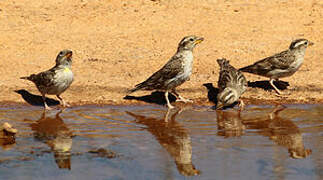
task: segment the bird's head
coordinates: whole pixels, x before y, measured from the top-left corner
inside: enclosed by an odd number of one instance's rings
[[[237,100],[238,102],[239,96],[237,90],[234,89],[230,87],[226,87],[223,91],[219,93],[217,97],[218,101],[218,104],[217,109],[222,107],[229,106],[236,102]]]
[[[314,43],[306,39],[299,39],[292,41],[292,43],[290,45],[289,49],[292,50],[304,50],[309,46],[315,45],[314,44]]]
[[[69,66],[72,64],[72,54],[73,54],[71,50],[69,50],[65,49],[65,50],[60,51],[58,55],[57,54],[56,62],[57,67],[58,65]]]
[[[180,42],[178,46],[178,50],[190,50],[192,51],[195,46],[203,41],[204,39],[203,37],[199,37],[192,35],[191,36],[187,36],[183,38]]]

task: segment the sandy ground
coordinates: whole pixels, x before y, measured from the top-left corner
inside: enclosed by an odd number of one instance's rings
[[[292,93],[288,98],[276,97],[274,91],[250,87],[243,97],[248,102],[256,101],[262,103],[274,102],[291,103],[323,103],[323,70],[322,66],[323,48],[323,1],[317,0],[304,1],[300,0],[283,1],[279,0],[268,1],[242,0],[229,1],[203,0],[129,0],[125,1],[115,0],[102,1],[98,0],[60,0],[52,1],[30,0],[18,0],[14,1],[0,1],[0,52],[1,56],[0,69],[0,102],[26,103],[16,90],[24,90],[34,95],[40,94],[31,82],[20,80],[19,77],[49,69],[54,65],[55,57],[60,50],[67,48],[73,50],[73,71],[75,75],[75,80],[70,89],[61,96],[67,101],[73,104],[122,104],[145,103],[137,100],[123,100],[127,89],[144,80],[165,64],[170,57],[175,53],[178,43],[184,36],[193,34],[204,37],[205,41],[196,47],[194,53],[195,58],[193,73],[190,80],[178,88],[181,95],[192,99],[201,104],[208,104],[210,95],[203,83],[212,83],[216,88],[219,69],[215,59],[223,57],[231,60],[232,65],[238,68],[288,48],[291,41],[297,38],[307,38],[316,44],[307,49],[304,63],[300,70],[291,77],[282,79],[290,84],[284,92]],[[263,81],[268,79],[246,73],[247,79],[254,84],[267,85],[258,81]],[[151,94],[143,91],[132,95],[138,97]]]

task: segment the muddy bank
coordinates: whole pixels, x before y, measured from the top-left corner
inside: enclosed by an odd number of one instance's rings
[[[164,93],[155,91],[154,92],[148,91],[144,91],[136,93],[130,95],[126,95],[127,88],[114,88],[116,89],[105,87],[78,87],[72,86],[63,96],[71,106],[88,105],[145,105],[149,104],[162,105],[166,105],[166,101],[164,97]],[[270,91],[266,91],[262,89],[249,87],[248,91],[242,96],[242,100],[248,105],[254,105],[269,104],[273,105],[278,104],[322,104],[323,100],[311,97],[296,96],[297,92],[293,92],[293,94],[284,98],[276,96],[274,90]],[[212,106],[216,105],[217,88],[208,84],[207,87],[202,87],[194,89],[189,89],[179,88],[179,93],[186,97],[190,98],[195,102],[185,104],[181,102],[176,102],[176,97],[170,94],[169,96],[170,102],[177,107],[190,106]],[[38,91],[31,86],[30,91],[23,89],[18,90],[10,89],[13,99],[11,100],[1,101],[1,107],[8,106],[23,106],[27,104],[34,106],[43,106],[42,99]],[[51,106],[59,105],[58,99],[54,96],[47,96],[46,102]]]

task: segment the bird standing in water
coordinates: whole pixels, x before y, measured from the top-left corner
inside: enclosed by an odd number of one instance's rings
[[[148,79],[141,83],[136,85],[135,87],[129,91],[129,94],[138,90],[158,90],[165,91],[165,96],[168,108],[174,108],[170,103],[168,97],[169,92],[173,93],[178,99],[177,101],[188,102],[192,102],[191,100],[183,98],[176,92],[175,88],[183,83],[189,79],[192,72],[193,59],[193,50],[195,46],[204,40],[204,38],[195,36],[186,36],[179,43],[177,51],[173,57],[159,70],[149,77]]]
[[[57,56],[56,61],[56,65],[52,68],[46,71],[35,74],[25,77],[21,77],[21,79],[26,79],[32,81],[36,86],[42,95],[43,103],[44,101],[44,106],[46,110],[50,110],[51,109],[46,103],[46,99],[45,95],[47,94],[52,95],[56,95],[57,97],[61,102],[64,107],[70,106],[59,96],[65,91],[65,90],[69,88],[73,81],[73,72],[71,71],[72,59],[72,51],[70,50],[62,50]]]

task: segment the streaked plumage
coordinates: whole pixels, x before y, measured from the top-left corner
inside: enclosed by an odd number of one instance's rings
[[[297,39],[291,43],[289,49],[274,55],[258,61],[251,65],[244,67],[240,69],[241,71],[259,75],[270,78],[270,83],[277,93],[282,94],[275,85],[274,87],[273,80],[277,80],[280,78],[287,77],[293,75],[301,66],[304,60],[305,51],[308,46],[313,45],[313,43],[305,39]]]
[[[246,91],[247,87],[247,83],[246,79],[242,73],[229,64],[229,61],[225,59],[218,59],[217,61],[220,67],[220,71],[218,83],[219,93],[217,98],[218,100],[218,104],[217,108],[219,109],[219,108],[232,105],[234,102],[239,101],[240,103],[240,110],[243,109],[243,105],[244,105],[242,100],[239,100],[240,96]]]
[[[46,103],[45,100],[45,96],[46,94],[55,95],[62,101],[63,106],[68,106],[65,102],[60,96],[71,84],[73,81],[73,72],[71,71],[72,57],[72,51],[68,50],[62,50],[58,55],[56,59],[56,65],[52,68],[46,71],[35,74],[25,77],[21,77],[21,79],[26,79],[32,81],[36,86],[42,95],[44,103],[45,109],[50,109]]]
[[[187,36],[182,39],[178,45],[178,49],[174,56],[159,70],[152,75],[145,81],[136,85],[135,87],[128,92],[130,93],[134,92],[138,90],[160,90],[165,91],[165,96],[169,109],[174,107],[169,103],[168,96],[169,91],[179,98],[180,101],[188,102],[189,100],[185,99],[177,94],[175,90],[176,87],[182,84],[189,79],[192,72],[193,58],[193,49],[195,45],[203,41],[203,38],[198,37],[194,36]]]

